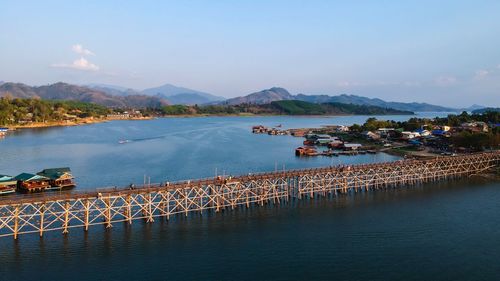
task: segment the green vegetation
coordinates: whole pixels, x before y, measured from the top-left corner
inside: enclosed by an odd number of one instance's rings
[[[323,115],[327,113],[323,105],[324,104],[318,104],[301,101],[293,100],[285,100],[281,101],[277,101],[270,103],[271,107],[277,110],[280,114],[293,115]]]
[[[500,123],[500,112],[486,112],[483,114],[469,114],[465,111],[458,115],[448,115],[447,117],[430,119],[426,118],[410,118],[408,121],[398,122],[391,120],[379,120],[375,118],[368,118],[363,125],[356,124],[351,126],[351,130],[358,131],[373,131],[379,128],[401,128],[406,131],[412,131],[421,128],[431,130],[433,126],[445,126],[457,127],[464,123],[473,122],[484,122],[488,124],[496,124]]]
[[[170,105],[166,106],[163,106],[161,110],[161,113],[165,115],[180,115],[189,114],[190,111],[188,106],[184,105]]]
[[[455,147],[462,147],[467,148],[473,150],[481,150],[484,148],[494,148],[500,146],[500,134],[498,131],[495,133],[472,133],[464,131],[452,136],[451,140]]]
[[[22,99],[0,98],[0,125],[15,125],[34,122],[51,122],[67,120],[78,118],[95,117],[101,116],[111,112],[111,110],[103,106],[76,101],[50,101],[35,99]]]
[[[210,114],[219,115],[255,114],[282,115],[328,115],[351,114],[364,114],[368,115],[373,114],[383,115],[388,114],[414,114],[411,112],[391,109],[374,106],[334,103],[329,103],[319,104],[295,100],[285,100],[272,102],[268,104],[250,104],[228,105],[210,105],[200,106],[196,105],[192,106],[172,105],[162,107],[161,113],[167,115],[192,115],[201,114],[212,115]]]
[[[488,108],[477,109],[472,111],[473,114],[482,114],[488,112],[500,112],[500,108],[486,107]]]
[[[452,127],[450,139],[445,142],[456,148],[460,147],[471,150],[481,150],[485,148],[494,148],[498,149],[500,146],[500,127],[496,126],[500,123],[500,112],[496,111],[487,111],[482,114],[470,114],[465,111],[457,115],[448,115],[447,117],[430,119],[424,118],[411,118],[407,121],[402,122],[398,122],[390,120],[378,120],[375,118],[368,118],[363,125],[355,124],[350,127],[350,130],[354,132],[374,131],[380,128],[393,128],[408,131],[413,131],[420,128],[423,128],[431,131],[435,126],[448,126]],[[467,129],[461,127],[462,123],[483,122],[489,126],[488,131],[482,131],[482,126],[473,132]]]

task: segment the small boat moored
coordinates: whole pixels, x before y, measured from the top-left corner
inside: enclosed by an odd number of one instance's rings
[[[10,176],[4,175],[0,175],[0,195],[8,194],[13,193],[16,191],[17,184],[17,180]]]

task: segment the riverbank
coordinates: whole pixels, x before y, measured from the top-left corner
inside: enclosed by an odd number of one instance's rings
[[[25,129],[43,128],[50,127],[57,127],[74,126],[95,124],[100,123],[119,120],[150,120],[154,117],[131,117],[129,118],[118,119],[110,118],[84,118],[76,120],[70,120],[50,122],[32,122],[24,124],[10,125],[3,125],[10,130]]]

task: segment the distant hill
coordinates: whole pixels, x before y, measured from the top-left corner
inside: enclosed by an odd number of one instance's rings
[[[321,104],[295,100],[282,100],[280,101],[273,101],[269,103],[258,104],[252,103],[244,103],[236,105],[222,104],[224,105],[202,105],[198,106],[176,105],[163,106],[162,110],[165,115],[247,115],[251,114],[256,115],[387,115],[391,114],[398,115],[408,114],[409,115],[414,114],[413,112],[396,110],[374,106],[335,103],[325,103]]]
[[[475,104],[474,104],[471,106],[463,109],[460,111],[469,111],[471,112],[477,110],[486,108],[486,106],[479,105]]]
[[[485,108],[477,109],[472,111],[473,114],[482,114],[486,112],[500,112],[500,108],[487,107]]]
[[[314,103],[336,103],[362,105],[378,106],[384,108],[390,108],[404,111],[419,112],[425,111],[430,112],[449,112],[458,111],[458,109],[429,104],[427,103],[419,103],[413,102],[409,103],[397,102],[389,102],[376,98],[369,98],[360,96],[343,94],[338,96],[320,95],[304,95],[306,94],[291,95],[286,89],[274,87],[273,88],[250,94],[246,96],[234,98],[226,100],[223,104],[228,104],[233,105],[246,103],[259,104],[263,104],[283,100],[299,100]]]
[[[419,103],[413,102],[409,103],[397,102],[388,102],[381,99],[375,98],[370,98],[354,95],[348,95],[344,94],[336,96],[316,95],[307,95],[299,94],[296,99],[312,102],[334,102],[347,104],[366,105],[370,105],[395,109],[402,110],[418,112],[426,111],[431,112],[442,112],[457,111],[457,109],[424,103]]]
[[[170,103],[175,104],[185,104],[189,105],[198,104],[203,104],[212,102],[221,101],[225,99],[224,97],[217,96],[207,93],[195,90],[177,86],[170,84],[166,84],[161,86],[147,89],[140,92],[143,94],[153,96],[157,96],[169,100]]]
[[[295,99],[286,89],[278,87],[274,87],[272,88],[253,93],[246,96],[229,99],[222,103],[230,105],[245,104],[266,104],[274,101],[289,100]]]
[[[111,95],[118,96],[140,95],[142,94],[141,92],[136,90],[119,86],[104,84],[87,84],[89,85],[84,85],[92,89],[104,92]]]
[[[167,104],[168,102],[157,97],[153,97],[144,95],[115,96],[96,89],[92,89],[88,87],[80,86],[60,82],[53,84],[44,86],[34,87],[19,83],[5,83],[0,86],[0,96],[8,96],[20,98],[38,98],[50,100],[69,100],[86,102],[98,104],[110,107],[132,107],[141,108],[150,107],[157,108]]]
[[[270,106],[277,110],[278,112],[290,115],[332,115],[343,114],[366,115],[381,115],[396,114],[394,115],[406,114],[410,115],[415,113],[410,111],[406,111],[380,107],[371,105],[361,105],[337,103],[312,103],[304,101],[294,100],[283,100],[281,101],[274,101],[270,103]]]

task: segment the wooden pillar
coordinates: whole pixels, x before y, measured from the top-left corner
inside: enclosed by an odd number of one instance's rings
[[[104,199],[104,201],[106,206],[105,215],[105,220],[106,228],[110,228],[112,227],[111,220],[111,207],[110,196]]]
[[[69,210],[70,206],[68,201],[66,201],[64,207],[64,212],[65,210],[64,217],[63,230],[63,234],[67,234],[68,233],[69,217]]]
[[[131,226],[132,222],[132,218],[131,201],[131,196],[129,193],[126,197],[125,201],[126,205],[125,216],[126,214],[126,219]]]
[[[188,214],[188,210],[189,208],[188,201],[188,194],[186,190],[186,189],[183,190],[184,194],[183,192],[185,198],[184,203],[185,201],[185,215],[187,218]]]
[[[147,222],[151,223],[154,222],[153,216],[152,205],[152,196],[150,191],[147,196],[147,209],[148,215]]]
[[[39,232],[39,236],[42,237],[43,237],[44,225],[44,221],[45,207],[45,203],[41,203],[43,204],[40,207],[40,217]]]
[[[89,215],[90,203],[88,199],[85,200],[84,211],[84,231],[88,231],[89,225]]]
[[[14,211],[14,239],[17,240],[19,227],[19,205],[16,205]]]

